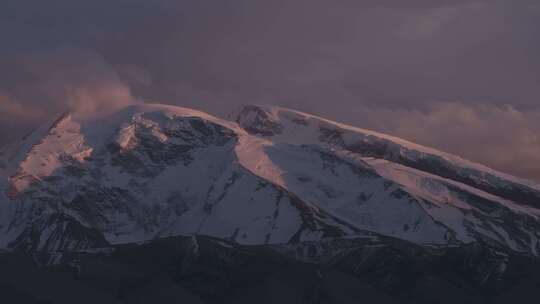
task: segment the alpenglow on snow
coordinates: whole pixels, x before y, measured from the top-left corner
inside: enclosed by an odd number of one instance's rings
[[[536,185],[461,158],[387,135],[352,127],[300,112],[270,106],[246,106],[235,111],[227,121],[192,109],[153,104],[129,106],[114,113],[92,118],[81,118],[68,113],[38,129],[23,139],[0,150],[0,249],[38,251],[75,251],[178,235],[207,235],[245,244],[282,244],[370,235],[383,235],[423,245],[438,246],[456,245],[480,241],[494,243],[516,251],[538,255],[540,226],[540,187]]]

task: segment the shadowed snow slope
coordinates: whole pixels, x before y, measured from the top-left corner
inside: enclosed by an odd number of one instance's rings
[[[0,248],[25,250],[66,251],[101,247],[111,244],[134,242],[175,235],[198,234],[214,236],[243,244],[291,243],[370,235],[385,235],[421,244],[453,245],[481,240],[500,244],[514,250],[538,255],[540,191],[536,185],[454,156],[389,136],[344,125],[292,110],[260,106],[245,106],[231,115],[231,122],[198,111],[170,106],[146,104],[128,107],[104,117],[82,119],[68,113],[0,151]]]

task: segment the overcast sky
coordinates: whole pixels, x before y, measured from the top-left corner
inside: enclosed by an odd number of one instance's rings
[[[36,125],[70,107],[86,113],[136,102],[159,102],[201,109],[217,115],[225,115],[235,106],[252,103],[281,105],[313,113],[361,127],[378,130],[454,153],[516,175],[540,181],[540,18],[540,3],[536,0],[482,0],[476,1],[404,0],[151,0],[2,0],[0,6],[0,144],[16,139]]]

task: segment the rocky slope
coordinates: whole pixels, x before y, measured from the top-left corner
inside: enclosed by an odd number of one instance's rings
[[[208,237],[173,237],[159,239],[149,243],[117,245],[97,252],[72,252],[66,256],[66,263],[47,267],[35,267],[31,259],[11,253],[0,253],[0,290],[3,300],[9,303],[210,303],[396,303],[430,304],[435,303],[537,303],[537,287],[540,282],[540,263],[537,259],[516,254],[503,248],[495,250],[477,243],[445,249],[416,246],[408,242],[383,237],[377,238],[336,239],[326,242],[310,242],[299,244],[245,246]],[[328,253],[339,250],[332,258],[320,257],[321,250]]]
[[[162,105],[139,105],[126,108],[110,115],[83,119],[68,113],[38,129],[21,141],[2,149],[0,155],[0,248],[26,252],[48,252],[53,260],[59,258],[57,254],[179,235],[206,235],[245,245],[296,244],[363,237],[391,237],[424,246],[449,247],[479,242],[534,256],[539,255],[540,211],[540,188],[533,184],[451,155],[378,133],[351,127],[303,113],[274,107],[246,106],[235,112],[229,122],[194,110]]]

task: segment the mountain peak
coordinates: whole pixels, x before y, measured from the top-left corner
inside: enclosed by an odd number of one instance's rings
[[[231,115],[231,122],[193,109],[155,104],[138,104],[98,117],[82,118],[67,114],[35,132],[9,153],[2,155],[8,168],[0,172],[0,248],[17,248],[24,241],[24,248],[63,248],[68,244],[77,250],[105,242],[113,244],[140,241],[174,235],[203,234],[245,244],[269,244],[324,240],[341,237],[356,237],[367,234],[384,235],[420,244],[450,245],[482,240],[489,240],[515,250],[537,254],[540,207],[540,191],[514,178],[443,152],[413,144],[395,137],[349,126],[297,111],[267,106],[244,106]]]

